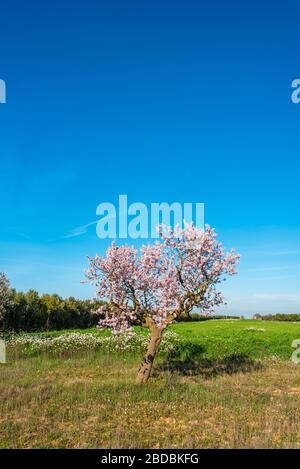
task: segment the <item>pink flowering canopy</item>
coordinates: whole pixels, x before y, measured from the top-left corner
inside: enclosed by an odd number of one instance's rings
[[[106,300],[105,304],[101,306],[99,312],[103,317],[98,326],[111,328],[114,332],[130,332],[133,325],[156,326],[163,329],[176,318],[182,315],[189,315],[193,308],[197,308],[204,313],[208,313],[217,305],[224,303],[224,299],[217,287],[225,278],[225,274],[232,275],[236,273],[236,269],[240,256],[233,250],[226,253],[218,241],[214,229],[206,224],[205,230],[196,228],[193,224],[186,224],[184,228],[167,229],[163,227],[159,228],[160,240],[151,245],[143,245],[139,251],[127,245],[118,246],[114,243],[108,248],[104,257],[98,255],[94,258],[89,258],[90,267],[86,273],[88,280],[96,285],[97,295],[101,300]]]

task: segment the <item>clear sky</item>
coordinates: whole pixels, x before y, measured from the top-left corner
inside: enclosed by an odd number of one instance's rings
[[[6,271],[13,287],[89,298],[93,292],[89,286],[80,284],[88,255],[103,251],[109,242],[97,239],[94,225],[74,231],[96,219],[96,205],[106,201],[116,203],[119,194],[128,194],[129,202],[205,202],[205,221],[215,227],[226,247],[236,246],[242,256],[238,276],[229,279],[224,288],[229,304],[223,311],[245,314],[257,312],[300,312],[300,230],[299,207],[300,106],[291,102],[291,82],[300,76],[300,3],[296,1],[189,1],[144,0],[26,1],[10,1],[1,3],[0,54],[0,76],[7,84],[7,104],[0,104],[0,198],[1,202],[0,235],[0,271]]]

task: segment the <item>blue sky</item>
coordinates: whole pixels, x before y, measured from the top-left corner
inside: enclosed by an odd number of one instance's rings
[[[81,284],[87,256],[103,251],[109,242],[97,239],[94,224],[79,236],[70,236],[74,229],[95,220],[96,205],[103,202],[117,203],[119,194],[128,194],[129,202],[204,202],[206,222],[215,227],[226,247],[236,246],[242,256],[238,276],[229,280],[223,288],[229,303],[222,311],[246,314],[257,312],[300,312],[300,231],[299,208],[300,105],[291,103],[291,81],[300,77],[299,30],[300,4],[296,2],[185,1],[65,1],[11,1],[1,5],[0,56],[0,76],[7,84],[7,103],[0,106],[0,198],[1,202],[0,237],[0,269],[7,273],[14,287],[90,298],[94,290]]]

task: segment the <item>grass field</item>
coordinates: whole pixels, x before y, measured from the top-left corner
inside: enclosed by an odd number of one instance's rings
[[[85,352],[63,357],[35,356],[24,358],[8,354],[8,363],[0,366],[0,448],[9,448],[191,448],[300,447],[300,366],[290,362],[292,340],[300,338],[300,324],[258,321],[219,320],[215,321],[176,324],[171,327],[182,340],[169,357],[161,353],[157,358],[152,379],[145,385],[140,386],[133,384],[141,356],[134,353],[121,353]],[[44,334],[51,337],[71,331],[63,331]],[[95,330],[87,330],[82,333],[104,334]]]

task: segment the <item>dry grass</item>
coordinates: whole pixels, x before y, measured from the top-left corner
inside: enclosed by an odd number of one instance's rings
[[[138,448],[243,448],[247,447],[278,448],[300,447],[300,366],[277,360],[265,360],[262,367],[229,369],[217,367],[217,372],[185,375],[158,367],[154,377],[144,386],[135,385],[134,380],[139,358],[129,356],[121,358],[90,354],[69,359],[29,358],[0,366],[0,448]]]

